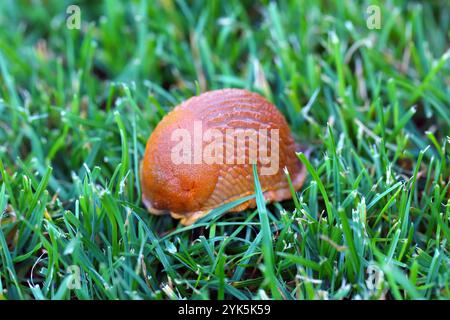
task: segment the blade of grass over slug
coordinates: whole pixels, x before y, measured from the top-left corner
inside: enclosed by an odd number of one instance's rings
[[[215,220],[227,212],[235,207],[248,201],[255,198],[255,195],[249,195],[244,197],[243,197],[225,204],[214,209],[205,216],[200,219],[196,221],[194,225],[197,225],[205,223],[212,220]]]
[[[281,296],[276,285],[277,281],[275,273],[274,264],[275,263],[272,242],[272,232],[270,226],[265,203],[264,197],[262,192],[257,170],[256,164],[252,164],[256,198],[256,202],[260,221],[261,225],[262,239],[262,250],[264,261],[264,266],[263,273],[265,274],[268,284],[271,289],[273,295],[277,298],[281,298]]]

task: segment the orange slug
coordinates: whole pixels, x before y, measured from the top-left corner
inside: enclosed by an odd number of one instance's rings
[[[262,190],[266,201],[272,202],[290,199],[291,194],[284,170],[289,171],[295,191],[301,188],[307,171],[296,156],[296,145],[286,120],[276,107],[259,94],[239,89],[225,89],[210,91],[191,98],[176,107],[162,119],[148,139],[140,173],[143,203],[152,214],[170,213],[174,218],[181,219],[182,224],[189,225],[221,205],[254,193],[254,186],[252,164],[256,163]],[[235,212],[256,207],[254,198],[228,211]]]

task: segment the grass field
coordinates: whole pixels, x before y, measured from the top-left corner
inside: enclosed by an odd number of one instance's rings
[[[450,237],[449,165],[450,159],[450,8],[447,1],[299,1],[263,2],[169,0],[117,2],[112,0],[97,4],[80,1],[81,29],[69,29],[66,24],[68,1],[0,1],[0,299],[450,299],[449,245]],[[294,200],[264,206],[257,183],[254,187],[259,209],[226,215],[220,209],[188,228],[167,216],[157,217],[148,214],[141,201],[138,170],[147,139],[161,118],[178,103],[203,91],[228,87],[245,88],[263,94],[279,108],[288,121],[296,140],[312,149],[310,156],[298,155],[308,170],[308,178]],[[381,29],[367,28],[367,6],[377,4],[381,12]]]

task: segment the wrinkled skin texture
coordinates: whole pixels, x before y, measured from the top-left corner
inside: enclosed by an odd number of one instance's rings
[[[269,201],[281,201],[292,197],[283,167],[289,171],[295,190],[302,186],[306,171],[296,156],[296,146],[286,120],[274,105],[258,94],[238,89],[226,89],[208,92],[189,99],[177,107],[163,118],[151,135],[147,143],[144,158],[141,164],[141,180],[144,204],[151,213],[157,214],[170,213],[175,218],[181,219],[181,223],[187,225],[191,224],[218,206],[254,193],[252,166],[247,160],[245,164],[207,164],[203,162],[198,164],[174,164],[171,158],[171,152],[178,142],[171,139],[174,129],[185,129],[194,137],[194,121],[200,121],[204,131],[208,129],[217,129],[224,134],[226,129],[279,129],[279,170],[273,175],[260,175],[261,164],[258,158],[258,173],[265,199]],[[235,212],[256,207],[253,199],[229,210]],[[245,148],[249,148],[249,143],[245,143]],[[204,142],[204,147],[210,142]]]

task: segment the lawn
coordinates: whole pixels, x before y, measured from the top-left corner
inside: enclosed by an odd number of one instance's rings
[[[79,1],[81,29],[73,28],[73,12],[65,12],[72,1],[0,1],[0,299],[450,299],[450,200],[450,9],[447,1],[242,1],[197,1],[175,0],[118,2],[111,0],[96,4]],[[164,115],[179,103],[204,91],[228,87],[243,88],[263,94],[285,115],[296,141],[312,150],[309,155],[297,154],[309,171],[305,183],[293,200],[265,205],[255,178],[257,209],[225,215],[220,208],[191,226],[185,227],[169,216],[158,217],[148,214],[141,200],[139,167],[149,135]],[[371,26],[370,6],[380,10],[380,28]]]

